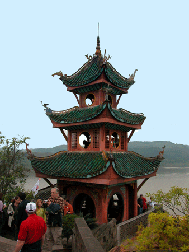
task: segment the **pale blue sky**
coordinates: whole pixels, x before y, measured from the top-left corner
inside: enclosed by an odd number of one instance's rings
[[[87,61],[85,54],[91,54],[95,53],[98,22],[100,23],[100,37],[102,54],[105,50],[113,57],[109,61],[124,77],[128,77],[137,68],[135,83],[129,90],[128,94],[122,96],[118,108],[123,108],[134,113],[144,113],[146,119],[141,129],[132,137],[132,141],[167,141],[189,145],[188,128],[189,123],[188,100],[189,87],[188,79],[189,40],[188,36],[189,14],[189,1],[115,1],[36,1],[0,1],[0,23],[1,29],[0,52],[0,105],[1,109],[0,130],[2,134],[9,138],[21,135],[30,137],[29,143],[31,148],[46,147],[52,147],[66,143],[59,129],[53,129],[50,121],[46,115],[40,102],[49,103],[49,107],[54,110],[63,110],[78,105],[74,95],[68,91],[56,75],[54,78],[50,75],[57,71],[70,75],[76,71]]]

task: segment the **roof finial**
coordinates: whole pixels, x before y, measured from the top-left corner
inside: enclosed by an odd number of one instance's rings
[[[98,25],[98,30],[97,43],[96,51],[96,55],[101,55],[100,44],[99,30],[99,22]]]

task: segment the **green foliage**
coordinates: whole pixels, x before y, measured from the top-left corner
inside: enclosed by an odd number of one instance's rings
[[[63,216],[62,223],[63,223],[63,227],[62,236],[67,238],[67,243],[70,237],[73,233],[72,229],[74,228],[74,219],[79,217],[78,215],[74,214],[65,214],[67,215]]]
[[[170,216],[166,213],[151,213],[148,218],[149,224],[147,227],[139,226],[137,234],[135,241],[129,241],[127,246],[122,246],[127,250],[129,245],[130,248],[135,242],[135,247],[136,251],[142,251],[158,249],[176,251],[189,251],[189,242],[188,244],[189,236],[189,214],[181,218],[177,217]]]
[[[185,214],[189,214],[189,196],[188,192],[189,190],[186,188],[181,188],[174,186],[168,191],[170,192],[165,193],[161,190],[158,190],[157,193],[152,194],[148,193],[145,195],[148,197],[152,197],[155,202],[163,204],[164,207],[167,208],[172,211],[172,212],[176,217],[177,213]]]
[[[16,186],[14,190],[14,191],[7,190],[9,191],[5,194],[4,198],[4,202],[6,202],[8,206],[8,204],[12,202],[10,201],[18,195],[18,193],[22,192],[26,193],[26,199],[32,201],[30,200],[37,198],[34,195],[33,191],[28,190],[26,191],[21,187],[20,186]]]
[[[20,137],[20,139],[14,138],[10,139],[12,140],[7,139],[3,136],[2,136],[0,132],[0,148],[1,146],[0,153],[0,192],[2,192],[4,196],[7,194],[11,195],[10,194],[18,189],[17,183],[18,184],[19,182],[20,186],[19,190],[23,190],[23,187],[26,182],[26,178],[28,170],[25,166],[23,162],[24,158],[24,154],[23,151],[19,150],[20,145],[21,145],[26,142],[26,140],[29,138],[25,137]]]

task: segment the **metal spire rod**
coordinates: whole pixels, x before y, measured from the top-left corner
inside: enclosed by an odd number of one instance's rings
[[[99,21],[98,23],[98,37],[99,35]]]

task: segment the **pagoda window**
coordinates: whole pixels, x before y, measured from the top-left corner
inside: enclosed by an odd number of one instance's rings
[[[88,148],[89,144],[90,146],[91,141],[91,137],[89,133],[87,132],[82,132],[80,136],[79,137],[79,143],[82,148]]]
[[[125,132],[121,132],[121,149],[124,150],[125,146]]]
[[[105,133],[105,148],[109,148],[109,144],[110,140],[109,130],[106,130]]]
[[[108,99],[110,102],[112,106],[112,96],[110,95],[108,95]]]
[[[118,147],[120,143],[120,139],[118,134],[116,133],[118,132],[113,132],[111,136],[111,143],[113,147],[113,148],[117,148]]]
[[[76,149],[77,147],[77,132],[72,132],[72,149]]]
[[[95,99],[94,94],[90,93],[92,94],[88,94],[86,97],[85,102],[87,106],[91,106],[94,102]]]
[[[93,148],[99,148],[99,129],[95,129],[93,132]]]

